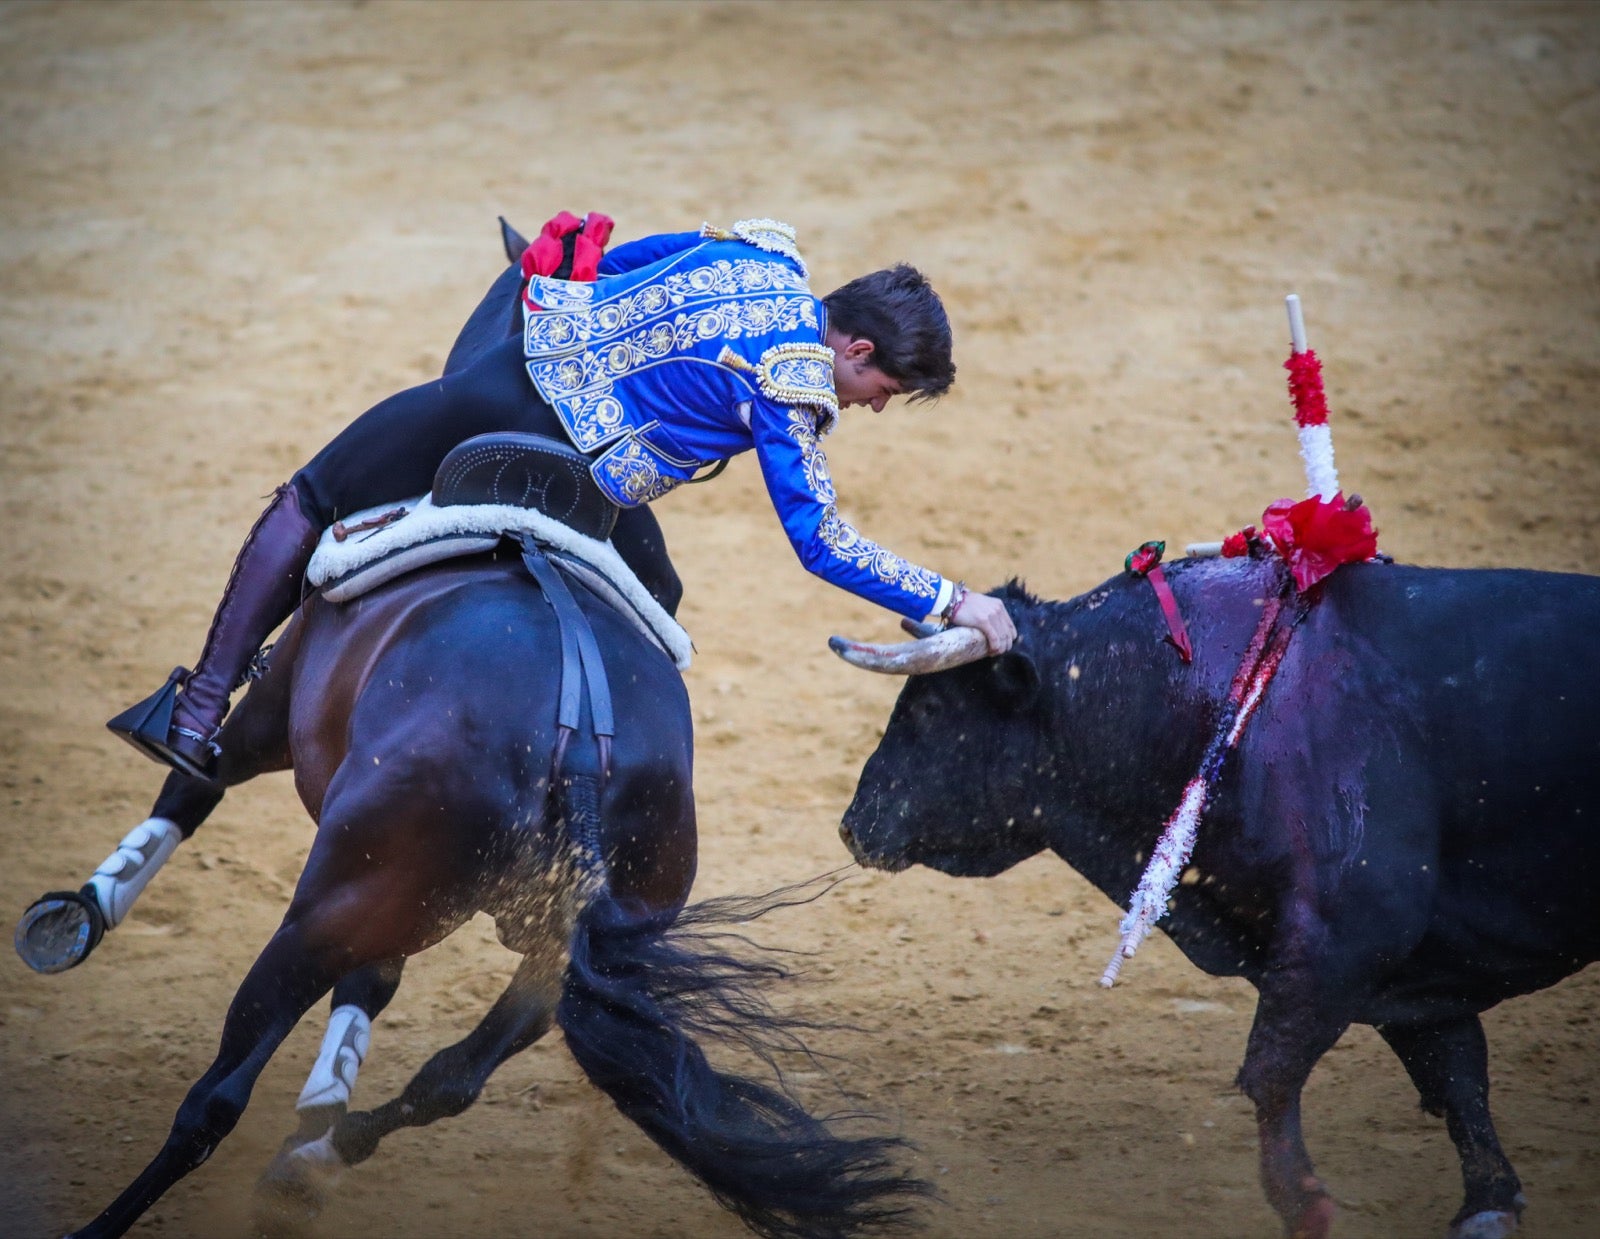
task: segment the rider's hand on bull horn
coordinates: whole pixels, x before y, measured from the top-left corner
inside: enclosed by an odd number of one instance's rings
[[[963,583],[957,583],[945,619],[947,628],[970,628],[982,633],[988,643],[988,654],[997,656],[1006,653],[1017,640],[1016,628],[1003,602],[990,595],[969,591]]]

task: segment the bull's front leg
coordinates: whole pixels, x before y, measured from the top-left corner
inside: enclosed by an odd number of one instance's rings
[[[1291,879],[1282,893],[1269,964],[1256,982],[1260,997],[1237,1084],[1255,1105],[1259,1137],[1260,1176],[1266,1194],[1292,1239],[1328,1239],[1335,1210],[1331,1196],[1317,1177],[1303,1139],[1300,1097],[1311,1070],[1349,1026],[1370,984],[1372,958],[1379,947],[1373,937],[1351,934],[1346,926],[1330,923],[1321,913],[1316,869],[1309,847],[1296,848]]]
[[[1321,1002],[1321,986],[1304,966],[1275,972],[1262,978],[1258,1005],[1237,1084],[1255,1105],[1260,1145],[1260,1176],[1267,1197],[1292,1239],[1327,1239],[1335,1210],[1332,1199],[1316,1174],[1302,1136],[1300,1095],[1312,1069],[1349,1026],[1345,1005]]]

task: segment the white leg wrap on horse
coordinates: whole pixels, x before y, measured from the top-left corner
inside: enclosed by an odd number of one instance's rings
[[[317,1060],[296,1104],[297,1110],[332,1104],[348,1104],[360,1067],[368,1053],[371,1033],[371,1023],[364,1011],[351,1003],[334,1009]]]
[[[178,825],[167,819],[153,817],[140,824],[127,834],[112,854],[97,869],[89,881],[109,929],[120,924],[146,885],[173,853],[183,837]]]

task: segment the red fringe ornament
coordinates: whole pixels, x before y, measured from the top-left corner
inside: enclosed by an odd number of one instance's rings
[[[1303,352],[1291,354],[1283,367],[1289,371],[1288,387],[1294,406],[1297,425],[1303,427],[1327,424],[1329,411],[1321,374],[1321,364],[1314,350],[1308,349]]]

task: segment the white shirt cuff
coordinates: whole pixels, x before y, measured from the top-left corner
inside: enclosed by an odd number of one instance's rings
[[[954,584],[947,578],[941,578],[940,588],[930,611],[923,621],[929,623],[938,622],[942,617],[942,613],[949,603],[954,591]]]

